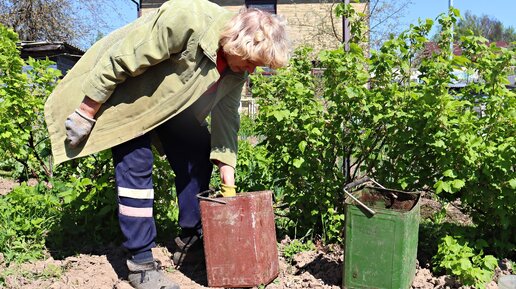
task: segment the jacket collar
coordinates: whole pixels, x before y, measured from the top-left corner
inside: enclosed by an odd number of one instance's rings
[[[205,30],[204,34],[200,37],[199,44],[203,51],[206,56],[211,60],[216,68],[216,63],[217,53],[219,46],[220,35],[226,23],[235,15],[234,12],[227,11],[223,13],[216,16],[209,27]],[[234,75],[240,80],[246,79],[248,76],[247,72],[243,73],[239,73],[233,72],[229,69],[227,69],[225,75]]]
[[[210,26],[205,30],[204,34],[200,37],[199,44],[203,50],[205,55],[216,65],[216,57],[219,46],[220,35],[225,24],[230,20],[234,13],[229,11],[215,16],[216,17],[212,22]]]

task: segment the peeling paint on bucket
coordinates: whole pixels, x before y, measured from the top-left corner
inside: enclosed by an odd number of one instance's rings
[[[367,186],[353,193],[355,197],[368,207],[374,210],[375,214],[371,215],[361,206],[356,205],[352,200],[346,204],[343,282],[343,288],[350,289],[361,289],[365,288],[386,289],[396,288],[409,289],[415,276],[419,225],[420,213],[420,194]]]
[[[204,199],[200,199],[201,214],[204,238],[204,245],[208,286],[213,287],[252,287],[270,283],[279,275],[278,256],[272,199],[272,191],[240,193],[236,197],[224,198],[217,198],[216,200],[225,202],[225,204]]]

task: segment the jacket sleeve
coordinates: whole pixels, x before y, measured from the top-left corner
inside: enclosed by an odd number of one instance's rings
[[[129,77],[134,77],[140,75],[149,67],[168,59],[174,54],[182,51],[186,46],[192,30],[186,23],[198,23],[193,15],[180,9],[173,11],[168,10],[159,11],[148,19],[141,19],[142,23],[134,23],[134,29],[119,31],[120,35],[113,37],[115,41],[99,58],[84,82],[82,90],[85,95],[100,103],[104,103],[111,96],[117,85],[123,82]]]
[[[238,146],[238,132],[240,125],[240,118],[238,110],[240,105],[240,100],[243,87],[243,84],[234,89],[216,104],[211,113],[211,150],[210,159],[219,161],[235,168],[236,166]]]

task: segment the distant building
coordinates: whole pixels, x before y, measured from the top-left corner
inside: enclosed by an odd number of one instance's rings
[[[449,87],[453,89],[460,89],[464,87],[469,83],[478,81],[478,75],[472,74],[468,74],[465,70],[456,69],[452,72],[456,78],[456,79],[449,84]],[[440,53],[440,49],[436,42],[427,42],[422,53],[421,57],[430,57],[434,53]],[[515,82],[516,78],[516,74],[513,74],[507,77],[509,83],[505,86],[510,89],[516,89],[516,84]],[[500,48],[506,48],[510,46],[509,42],[502,41],[498,41],[487,44],[490,45],[494,45]],[[461,56],[463,52],[462,49],[458,43],[454,43],[453,50],[453,54],[457,56]],[[516,68],[513,68],[514,72],[516,72]]]
[[[35,59],[48,59],[56,63],[55,68],[60,70],[64,76],[68,72],[83,55],[84,51],[69,44],[64,42],[46,42],[48,41],[35,42],[23,41],[18,44],[21,51],[21,57],[24,59],[31,57]]]
[[[293,48],[306,44],[313,46],[315,50],[330,49],[334,49],[338,47],[342,41],[343,22],[342,17],[336,17],[335,12],[336,4],[342,1],[316,0],[213,0],[209,0],[231,11],[237,11],[243,7],[253,7],[283,16],[288,21],[289,36],[290,36]],[[140,0],[140,13],[143,15],[151,12],[160,7],[166,0]],[[368,14],[369,10],[367,1],[359,1],[367,3],[354,3],[350,1],[356,11]]]
[[[438,43],[434,42],[427,42],[426,44],[425,42],[425,47],[423,52],[423,56],[427,57],[431,55],[433,54],[431,53],[439,53],[440,51],[439,46],[438,48]],[[461,56],[462,54],[462,49],[458,43],[454,43],[453,50],[453,54],[457,56]],[[506,48],[509,47],[509,43],[504,41],[499,41],[495,42],[489,43],[489,45],[494,44],[498,47],[502,48]]]

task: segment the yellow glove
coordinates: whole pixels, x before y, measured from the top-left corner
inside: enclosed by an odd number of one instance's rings
[[[227,185],[222,183],[221,186],[221,191],[220,191],[223,197],[232,197],[236,196],[236,188],[238,188],[234,185]]]

